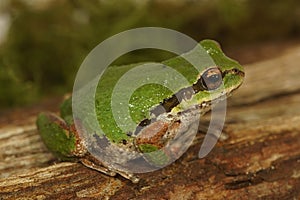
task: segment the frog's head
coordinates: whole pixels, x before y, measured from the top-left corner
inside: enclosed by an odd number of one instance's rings
[[[223,53],[218,43],[212,40],[203,40],[200,44],[208,54],[211,58],[214,64],[210,66],[207,66],[200,70],[193,85],[189,87],[183,89],[178,92],[170,98],[163,102],[163,106],[167,111],[171,111],[171,109],[173,113],[181,112],[187,109],[189,109],[197,105],[201,108],[203,114],[209,110],[212,100],[223,100],[227,97],[231,95],[233,91],[237,89],[242,84],[244,77],[244,70],[242,66],[236,61],[229,58]],[[173,99],[180,99],[177,104],[172,104],[168,102],[177,102]]]
[[[224,91],[228,97],[231,93],[235,90],[242,84],[244,77],[244,70],[242,66],[238,62],[227,57],[222,51],[219,44],[212,40],[203,40],[200,44],[207,52],[211,57],[216,65],[217,66],[210,67],[204,71],[200,75],[198,79],[201,83],[205,90],[211,91],[218,90],[221,86],[224,94]]]

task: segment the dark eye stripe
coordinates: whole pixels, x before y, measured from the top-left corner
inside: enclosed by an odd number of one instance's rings
[[[180,90],[180,91],[168,98],[163,100],[163,102],[161,103],[152,110],[150,111],[156,116],[157,116],[163,113],[168,112],[169,112],[180,103],[183,101],[181,100],[191,99],[194,94],[196,93],[192,86],[190,87],[184,88]]]
[[[218,67],[213,67],[208,69],[207,69],[198,80],[196,83],[189,87],[181,89],[180,91],[168,98],[163,100],[160,104],[153,109],[152,108],[151,113],[157,116],[166,112],[169,112],[175,107],[183,101],[181,100],[191,99],[193,95],[194,95],[202,91],[209,90],[212,88],[217,89],[215,88],[219,87],[222,82],[224,76],[229,73],[235,74],[239,74],[243,76],[244,73],[240,71],[237,69],[227,70],[223,72],[220,71]],[[208,88],[206,84],[203,84],[204,80],[203,79],[203,75],[211,75],[208,73],[212,73],[211,77],[212,76],[216,74],[220,77],[213,77],[213,79],[217,78],[218,81],[217,84],[213,84],[211,88]],[[139,124],[142,125],[143,123]]]
[[[182,89],[170,97],[166,99],[164,99],[162,103],[161,103],[153,109],[152,108],[151,113],[157,116],[166,112],[169,112],[175,107],[183,101],[181,100],[191,99],[193,95],[201,91],[203,91],[206,89],[201,83],[201,77],[196,83],[189,87],[185,88]]]

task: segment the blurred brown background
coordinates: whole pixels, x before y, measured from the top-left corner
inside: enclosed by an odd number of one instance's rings
[[[270,57],[287,45],[298,42],[300,31],[300,0],[200,0],[142,0],[125,0],[121,1],[111,0],[1,0],[0,5],[0,111],[19,106],[32,105],[36,103],[71,91],[77,70],[85,57],[94,47],[107,38],[122,31],[132,28],[147,26],[156,26],[174,29],[183,32],[198,41],[205,38],[215,39],[221,43],[225,52],[244,64],[265,57]],[[151,50],[146,53],[142,51],[123,57],[115,63],[119,64],[149,60],[162,60],[168,58],[169,54]],[[258,47],[266,46],[273,47],[262,52]]]

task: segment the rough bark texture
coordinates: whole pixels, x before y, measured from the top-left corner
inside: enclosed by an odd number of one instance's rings
[[[18,110],[11,112],[3,113],[0,117],[0,199],[79,199],[83,198],[100,199],[255,199],[300,199],[300,77],[300,68],[297,62],[300,58],[300,45],[273,59],[246,66],[246,78],[244,84],[229,101],[226,123],[223,131],[230,137],[224,141],[219,141],[211,153],[203,159],[198,159],[197,155],[204,136],[201,132],[197,136],[195,142],[181,158],[166,168],[153,172],[140,175],[141,180],[137,185],[119,176],[110,177],[89,169],[78,163],[57,162],[44,146],[34,124],[36,114],[41,108]],[[208,121],[209,116],[205,116],[204,123]]]

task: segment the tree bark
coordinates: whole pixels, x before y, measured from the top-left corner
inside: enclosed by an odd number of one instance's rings
[[[169,166],[155,172],[140,174],[141,182],[134,184],[120,176],[110,177],[85,167],[81,163],[58,162],[46,148],[42,142],[35,126],[36,114],[41,110],[40,106],[34,109],[21,109],[0,115],[0,199],[79,199],[83,198],[100,199],[300,199],[300,77],[300,67],[295,61],[300,60],[300,45],[273,59],[245,66],[246,76],[244,84],[228,102],[227,116],[224,131],[228,136],[226,140],[218,142],[212,151],[204,159],[199,159],[197,155],[204,136],[200,130],[194,143],[181,158]],[[209,115],[203,118],[204,125],[209,122]]]

